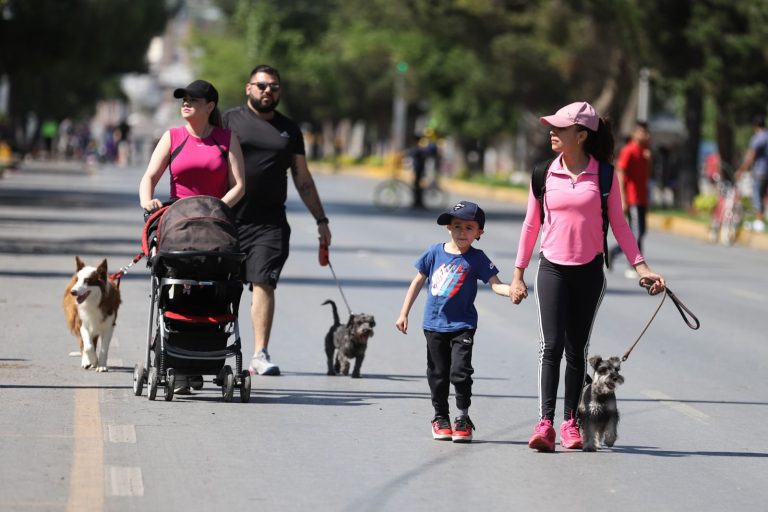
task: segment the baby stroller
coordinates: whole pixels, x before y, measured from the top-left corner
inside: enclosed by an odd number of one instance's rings
[[[250,401],[251,375],[242,366],[241,343],[237,317],[243,284],[240,278],[244,254],[239,252],[238,237],[231,210],[217,198],[206,196],[194,196],[179,200],[152,213],[145,223],[142,239],[142,247],[151,271],[151,298],[149,312],[146,354],[144,361],[136,364],[133,377],[133,393],[139,397],[146,383],[148,399],[155,400],[158,386],[164,387],[165,401],[172,400],[176,386],[188,386],[194,389],[202,389],[204,375],[213,375],[213,383],[221,387],[223,401],[232,401],[235,387],[239,388],[241,403]],[[235,370],[224,362],[235,356]],[[235,340],[228,346],[227,341],[233,334]]]

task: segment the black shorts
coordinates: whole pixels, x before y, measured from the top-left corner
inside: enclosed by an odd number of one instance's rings
[[[244,263],[244,280],[249,283],[268,284],[276,288],[282,269],[289,255],[289,242],[291,230],[287,222],[280,224],[266,224],[238,223],[238,229],[240,248],[246,255]]]

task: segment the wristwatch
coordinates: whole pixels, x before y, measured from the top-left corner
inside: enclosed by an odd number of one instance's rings
[[[316,221],[318,226],[321,224],[328,224],[329,222],[329,220],[326,216],[319,218]]]

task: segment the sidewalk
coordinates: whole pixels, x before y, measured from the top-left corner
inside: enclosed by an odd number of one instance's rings
[[[455,194],[508,202],[520,205],[526,205],[528,198],[527,192],[519,189],[496,187],[472,183],[456,179],[443,177],[440,182],[443,187]],[[649,229],[705,241],[709,241],[709,229],[706,224],[692,220],[662,213],[649,213],[647,221]],[[310,162],[311,171],[327,174],[341,173],[358,175],[375,179],[386,179],[391,175],[391,171],[380,167],[368,166],[346,166],[339,170],[335,170],[331,164],[316,162]],[[768,233],[756,233],[743,229],[735,245],[752,249],[768,251]]]

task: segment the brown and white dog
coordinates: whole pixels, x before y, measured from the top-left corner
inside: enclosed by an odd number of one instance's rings
[[[121,302],[119,290],[108,278],[106,258],[96,267],[88,266],[76,255],[76,270],[64,293],[63,304],[68,328],[79,340],[82,369],[95,368],[97,372],[107,371],[107,362],[109,346],[116,321],[118,308]]]

